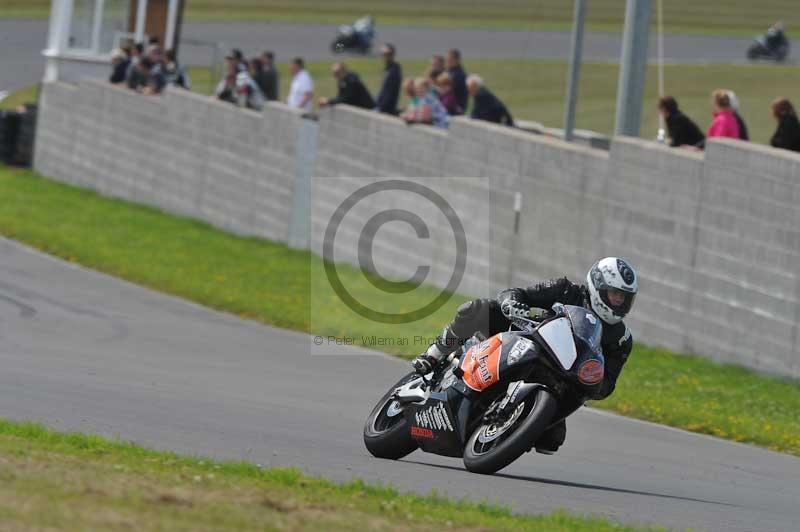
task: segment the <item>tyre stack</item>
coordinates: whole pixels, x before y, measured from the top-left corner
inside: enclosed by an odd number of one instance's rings
[[[7,164],[12,164],[15,157],[20,120],[20,113],[14,111],[0,110],[0,162]]]
[[[37,106],[34,104],[25,104],[25,113],[21,113],[19,121],[16,145],[16,151],[13,160],[13,164],[28,167],[32,166],[37,112]]]
[[[35,133],[37,107],[33,104],[26,104],[23,111],[0,110],[0,162],[10,165],[31,166],[33,157],[33,149]]]

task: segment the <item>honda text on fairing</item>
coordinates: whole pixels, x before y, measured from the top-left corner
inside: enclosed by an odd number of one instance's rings
[[[412,372],[395,384],[373,409],[365,423],[364,440],[369,452],[379,458],[398,459],[418,449],[440,455],[463,458],[466,468],[472,472],[490,474],[502,469],[533,448],[540,435],[550,426],[561,420],[556,417],[562,397],[577,393],[588,396],[604,378],[604,359],[601,346],[602,324],[597,315],[584,307],[556,304],[550,312],[532,319],[517,318],[510,329],[486,339],[476,335],[448,357],[449,363],[439,365],[424,377]]]

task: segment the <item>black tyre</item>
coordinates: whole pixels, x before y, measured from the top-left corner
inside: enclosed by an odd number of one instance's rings
[[[747,58],[751,60],[754,60],[760,57],[760,47],[757,45],[753,45],[747,49]]]
[[[409,428],[402,411],[398,404],[391,399],[391,395],[396,388],[418,377],[417,373],[411,372],[390,388],[377,404],[368,417],[364,427],[364,442],[368,451],[375,457],[389,459],[399,459],[416,450],[418,446],[411,436]]]
[[[523,454],[529,451],[539,437],[549,426],[557,410],[557,401],[549,391],[540,388],[525,399],[505,423],[483,423],[473,432],[466,445],[463,458],[467,470],[481,474],[491,474],[509,465]]]

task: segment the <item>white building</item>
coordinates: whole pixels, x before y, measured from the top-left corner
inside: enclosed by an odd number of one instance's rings
[[[185,0],[52,0],[47,48],[42,52],[46,59],[44,81],[64,80],[73,82],[83,78],[103,78],[108,76],[110,71],[110,58],[112,50],[129,39],[146,44],[151,37],[157,37],[164,49],[174,48],[178,40],[181,14]]]

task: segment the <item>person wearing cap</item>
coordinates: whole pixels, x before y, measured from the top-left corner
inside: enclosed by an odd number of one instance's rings
[[[243,53],[240,49],[234,48],[225,56],[225,60],[232,63],[236,68],[236,72],[246,71],[248,70],[248,66]]]
[[[108,81],[113,84],[117,84],[124,83],[126,80],[130,59],[123,49],[117,48],[112,51],[111,58],[112,72]]]
[[[332,73],[337,82],[338,92],[337,96],[333,98],[320,98],[318,103],[321,107],[343,103],[366,109],[374,109],[375,103],[371,95],[366,87],[355,72],[349,71],[344,63],[338,62],[332,66]]]
[[[375,110],[382,113],[397,115],[399,110],[397,110],[402,78],[402,70],[400,65],[395,61],[396,49],[392,44],[387,43],[382,46],[381,52],[385,63],[383,80],[377,97]]]

